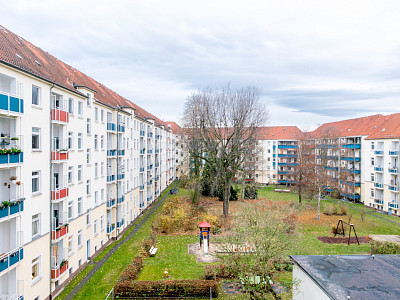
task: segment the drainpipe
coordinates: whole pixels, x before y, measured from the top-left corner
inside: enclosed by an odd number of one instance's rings
[[[50,228],[50,239],[49,237],[50,245],[50,253],[49,257],[50,261],[50,269],[49,267],[50,274],[49,279],[50,277],[50,285],[49,287],[50,291],[49,296],[49,300],[52,300],[51,281],[51,269],[52,249],[52,194],[51,190],[52,180],[52,175],[53,167],[51,162],[52,160],[52,136],[53,132],[52,123],[52,91],[55,85],[54,82],[50,88],[50,123],[49,121],[50,127],[50,158],[49,156],[50,162],[50,173],[49,177],[50,185],[50,204],[49,206],[50,210],[49,214]]]

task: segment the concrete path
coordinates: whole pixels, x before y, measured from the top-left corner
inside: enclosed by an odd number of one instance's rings
[[[72,300],[81,289],[103,265],[119,247],[125,243],[133,237],[133,236],[163,202],[168,195],[168,192],[163,198],[156,202],[156,203],[152,208],[134,229],[130,232],[128,236],[122,240],[119,240],[119,242],[115,242],[115,245],[111,249],[100,261],[96,262],[92,262],[95,266],[81,281],[79,284],[74,287],[71,291],[63,300]],[[130,226],[135,226],[134,224]],[[174,188],[177,185],[175,184]]]

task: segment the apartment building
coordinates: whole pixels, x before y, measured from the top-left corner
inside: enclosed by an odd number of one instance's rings
[[[400,120],[400,114],[393,114],[384,117],[384,121],[372,131],[370,135],[365,139],[366,147],[364,154],[365,159],[363,164],[362,183],[362,199],[365,205],[387,212],[389,214],[400,215],[399,208],[399,156],[400,132],[399,128]]]
[[[175,154],[174,135],[168,124],[76,69],[64,63],[5,28],[0,26],[0,180],[0,222],[0,295],[17,299],[46,299],[50,294],[54,295],[97,253],[106,245],[120,236],[124,231],[160,194],[175,178]]]
[[[257,143],[255,159],[255,181],[259,183],[267,184],[280,184],[291,185],[296,183],[296,174],[295,169],[297,165],[297,159],[298,141],[303,135],[302,131],[297,126],[273,126],[269,127],[260,127],[257,134]]]
[[[187,150],[185,144],[182,133],[182,128],[175,122],[166,122],[169,129],[171,129],[173,136],[172,142],[174,147],[175,157],[175,161],[173,162],[175,170],[175,173],[177,177],[185,176],[189,175],[189,162]]]

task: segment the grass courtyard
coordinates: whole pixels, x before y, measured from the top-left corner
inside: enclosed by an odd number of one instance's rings
[[[400,218],[380,214],[359,204],[348,204],[347,216],[333,216],[323,215],[324,207],[333,203],[327,200],[321,201],[321,209],[320,220],[316,220],[317,202],[304,200],[297,221],[298,226],[296,235],[297,241],[293,247],[288,251],[287,255],[346,254],[367,254],[371,251],[369,244],[326,244],[317,239],[318,236],[333,236],[330,232],[332,224],[336,224],[340,218],[347,222],[353,223],[358,236],[366,236],[370,234],[391,234],[400,235],[400,226],[387,221],[389,220],[400,223]],[[143,263],[143,268],[138,280],[158,280],[162,278],[165,267],[172,279],[202,279],[204,263],[197,263],[194,255],[189,255],[187,245],[198,242],[198,235],[177,234],[173,235],[157,234],[157,254],[153,257],[146,258]],[[130,261],[139,253],[144,240],[148,238],[152,231],[152,223],[159,215],[162,210],[162,205],[157,210],[130,240],[118,249],[81,290],[74,299],[104,299],[113,286],[119,275]],[[274,193],[274,187],[265,187],[259,190],[259,199],[245,202],[256,204],[266,202],[298,203],[297,195],[293,193]],[[207,210],[222,213],[222,203],[214,198],[202,198],[202,203],[207,206]],[[79,282],[92,266],[88,266],[88,269],[79,274],[57,299],[61,299]],[[242,207],[243,203],[239,201],[230,203],[231,217]],[[244,296],[238,296],[220,293],[219,299],[240,299]],[[291,272],[284,272],[280,277],[283,282],[291,282]],[[171,197],[188,197],[190,192],[179,187],[179,194]],[[365,209],[369,214],[365,214],[364,221],[359,211]],[[106,253],[107,249],[94,260],[99,261]],[[383,220],[374,216],[383,216]],[[216,238],[211,235],[211,242]]]

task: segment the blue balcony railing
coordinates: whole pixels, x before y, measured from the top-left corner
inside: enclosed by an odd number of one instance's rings
[[[124,156],[125,154],[125,150],[117,150],[117,155],[120,156]]]
[[[108,234],[114,231],[115,229],[115,224],[109,224],[111,225],[107,225],[107,232]]]
[[[399,187],[395,185],[389,185],[389,190],[397,192],[399,191]]]
[[[382,150],[376,150],[374,151],[375,155],[383,155],[384,153],[384,151]]]
[[[4,94],[0,94],[0,113],[4,114],[5,112],[6,114],[13,113],[24,113],[24,100],[19,98]]]
[[[118,204],[123,203],[125,199],[124,196],[119,197],[117,198],[117,202]]]
[[[159,163],[155,163],[155,167],[158,168],[160,164]]]
[[[388,169],[389,173],[395,173],[393,174],[399,173],[398,168],[390,168]]]
[[[141,190],[145,189],[144,188],[144,185],[140,185],[139,188]]]
[[[117,127],[117,131],[120,132],[125,132],[125,126],[123,125],[118,125]]]
[[[295,184],[296,182],[297,181],[291,180],[278,180],[278,184]]]
[[[147,152],[148,154],[152,154],[152,149],[148,149]]]
[[[115,148],[114,150],[107,150],[107,155],[108,157],[112,157],[115,156],[116,152]]]
[[[119,228],[123,226],[124,224],[124,218],[122,218],[120,222],[119,220],[117,223],[117,228]]]
[[[107,182],[111,182],[115,181],[115,175],[108,175],[107,178]]]
[[[155,153],[158,154],[160,151],[160,149],[155,149]]]
[[[398,209],[399,208],[399,204],[395,202],[392,202],[388,203],[388,206],[391,208]]]
[[[361,148],[361,144],[357,144],[359,143],[355,144],[343,144],[342,146],[343,148],[354,149],[359,149]]]
[[[153,137],[153,133],[152,132],[148,132],[147,135],[147,137],[152,138]]]
[[[19,248],[2,255],[1,259],[0,260],[0,272],[1,272],[11,267],[23,259],[23,248]]]
[[[107,208],[109,208],[115,205],[115,199],[111,199],[107,201]]]
[[[141,130],[140,131],[140,136],[145,136],[145,131]]]
[[[140,154],[145,154],[145,148],[141,149],[140,150]]]
[[[123,172],[122,174],[118,174],[117,176],[117,180],[123,180],[125,178],[125,174]]]
[[[399,154],[399,151],[389,151],[389,155],[396,156],[400,155]]]
[[[289,149],[287,148],[293,149],[294,148],[298,148],[298,146],[296,145],[278,145],[278,148]]]
[[[278,154],[278,157],[285,157],[296,158],[299,156],[296,154]]]
[[[384,204],[384,200],[383,199],[375,198],[374,201],[374,203],[382,205]]]
[[[377,172],[383,172],[383,167],[376,167],[373,169]]]
[[[144,167],[140,167],[140,172],[144,172],[145,168]]]
[[[353,194],[343,193],[344,192],[340,193],[340,195],[349,199],[354,199],[352,200],[360,199],[360,195],[358,194]]]
[[[116,124],[114,123],[107,123],[107,130],[110,131],[115,131],[116,129]]]
[[[19,153],[17,153],[0,155],[0,164],[11,164],[22,163],[23,161],[23,152]]]
[[[383,188],[383,183],[381,183],[375,182],[374,186],[377,188]]]
[[[24,208],[24,205],[22,199],[20,200],[22,201],[12,202],[11,201],[11,205],[7,207],[0,208],[0,219],[2,218],[11,216],[20,212],[23,212]]]

